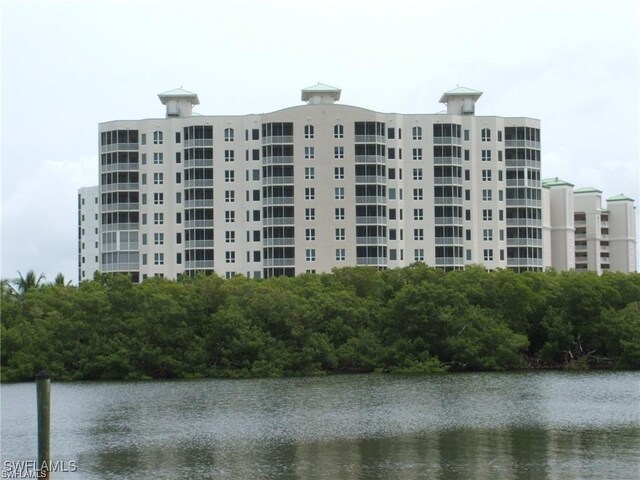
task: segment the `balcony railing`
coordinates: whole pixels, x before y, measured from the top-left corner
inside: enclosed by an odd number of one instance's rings
[[[434,165],[462,165],[462,159],[458,157],[434,157],[434,162],[433,160]]]
[[[385,257],[358,257],[356,263],[358,265],[365,265],[386,266],[387,264],[387,258]]]
[[[283,164],[294,164],[294,156],[268,156],[266,157],[262,157],[262,165]]]
[[[436,266],[463,266],[464,262],[463,257],[436,257],[435,262]]]
[[[506,203],[507,207],[521,206],[528,207],[542,207],[542,200],[533,199],[507,198]]]
[[[384,196],[356,196],[356,204],[386,204],[386,197]]]
[[[263,197],[262,200],[262,206],[283,205],[294,205],[294,197]]]
[[[434,204],[439,205],[462,205],[463,201],[461,197],[434,197]]]
[[[293,136],[264,136],[266,137],[262,137],[262,144],[288,144],[293,143]]]
[[[543,241],[540,239],[517,238],[507,238],[507,246],[542,246]]]
[[[540,149],[540,142],[533,141],[529,140],[522,140],[524,139],[515,140],[505,140],[505,147],[510,148],[529,148]]]
[[[507,258],[507,266],[543,266],[543,260],[538,258]]]
[[[102,165],[100,167],[100,173],[107,173],[117,171],[139,171],[139,163],[112,163],[114,164]]]
[[[263,247],[286,246],[291,246],[295,245],[295,238],[263,238]]]
[[[377,175],[356,175],[355,179],[356,183],[375,184],[386,184],[387,180],[386,177]]]
[[[139,183],[113,183],[111,184],[103,184],[100,189],[101,193],[105,193],[117,191],[137,191],[139,187]]]
[[[185,169],[192,168],[205,168],[209,167],[209,168],[213,167],[213,159],[191,159],[187,160],[184,160],[184,167]]]
[[[355,162],[358,163],[373,163],[385,165],[386,163],[386,157],[381,155],[355,155]]]
[[[507,168],[514,167],[528,167],[533,168],[540,169],[541,163],[540,161],[527,159],[506,159],[505,164]]]
[[[292,217],[273,217],[269,218],[263,218],[263,226],[271,226],[290,225],[294,225],[294,218]]]
[[[214,179],[190,179],[188,180],[184,180],[184,187],[185,189],[190,188],[209,187],[213,187],[214,183]]]
[[[137,211],[139,208],[139,203],[118,203],[114,204],[102,204],[101,212],[127,211]]]
[[[386,140],[385,136],[377,135],[355,135],[355,142],[358,143],[377,143],[386,144]]]
[[[295,266],[295,258],[276,258],[268,259],[264,258],[263,261],[263,267],[290,266]]]
[[[462,185],[463,183],[462,177],[434,177],[434,185]]]
[[[533,226],[542,227],[542,219],[516,218],[507,218],[506,222],[507,226]]]
[[[380,216],[356,216],[356,224],[361,225],[369,225],[373,224],[386,225],[387,221],[386,217]]]
[[[270,177],[262,177],[262,186],[281,185],[288,185],[294,183],[294,176],[274,176]]]
[[[386,245],[387,241],[386,237],[356,237],[356,245]]]
[[[462,245],[463,241],[462,237],[435,237],[435,244],[438,245]]]
[[[101,231],[104,232],[120,231],[135,230],[139,230],[139,223],[114,223],[112,224],[105,224],[101,225]]]
[[[122,151],[124,150],[129,151],[134,150],[138,150],[140,144],[136,143],[115,143],[117,144],[102,145],[100,148],[101,153],[106,153],[116,151]]]
[[[433,144],[436,145],[461,145],[462,143],[462,139],[457,137],[433,137]]]
[[[197,208],[212,208],[214,205],[214,199],[197,199],[193,200],[184,200],[184,209]]]
[[[210,219],[204,219],[200,220],[188,220],[184,222],[185,228],[186,229],[209,228],[213,227],[214,225],[214,220]]]
[[[206,240],[190,240],[184,242],[184,249],[209,249],[214,247],[214,239],[208,239]]]
[[[462,217],[435,217],[433,222],[437,225],[462,225],[463,221]]]
[[[193,260],[191,261],[184,261],[185,269],[189,270],[212,269],[214,268],[214,260]]]

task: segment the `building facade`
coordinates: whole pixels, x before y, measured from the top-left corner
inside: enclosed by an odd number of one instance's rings
[[[167,112],[164,118],[112,121],[99,124],[100,165],[99,200],[99,271],[130,273],[136,282],[153,275],[174,278],[181,273],[214,272],[227,278],[239,273],[251,278],[329,271],[335,267],[365,265],[388,269],[420,262],[450,270],[481,263],[490,269],[540,270],[551,263],[544,253],[543,214],[539,120],[523,117],[476,116],[474,107],[482,92],[459,86],[440,97],[447,110],[436,114],[383,113],[338,103],[341,90],[320,84],[302,90],[302,105],[264,114],[237,116],[201,116],[192,111],[199,101],[197,94],[179,89],[158,95]]]
[[[573,185],[556,177],[543,180],[543,206],[545,222],[545,246],[549,254],[546,258],[548,265],[560,270],[594,271],[600,274],[606,271],[615,271],[628,273],[636,271],[636,232],[634,200],[623,195],[612,197],[606,200],[606,208],[602,203],[602,191],[591,187],[586,187],[574,189]]]
[[[78,230],[77,234],[78,242],[78,281],[91,280],[95,271],[100,271],[100,236],[99,232],[100,222],[100,201],[99,186],[80,188],[78,192]]]

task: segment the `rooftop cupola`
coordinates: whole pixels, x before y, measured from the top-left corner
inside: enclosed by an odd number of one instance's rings
[[[192,116],[192,107],[199,104],[198,94],[187,91],[181,88],[177,88],[166,92],[158,94],[158,96],[163,105],[166,105],[166,117],[188,117]]]
[[[306,102],[309,104],[332,104],[340,99],[341,89],[320,83],[317,83],[316,85],[306,88],[301,91],[301,100]]]
[[[475,112],[475,103],[479,98],[483,92],[465,87],[459,86],[456,88],[446,92],[440,97],[440,103],[447,105],[447,114],[456,114],[473,115]]]

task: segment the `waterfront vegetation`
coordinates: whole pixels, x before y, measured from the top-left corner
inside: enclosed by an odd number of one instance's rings
[[[271,376],[369,372],[428,373],[448,371],[493,371],[532,368],[588,369],[593,368],[640,369],[640,274],[573,272],[515,272],[504,270],[489,272],[479,266],[448,273],[417,263],[409,267],[383,271],[362,267],[337,269],[329,274],[303,274],[294,278],[248,279],[241,276],[228,280],[213,276],[182,277],[176,281],[152,278],[133,285],[126,275],[99,274],[75,287],[61,280],[48,285],[31,272],[17,281],[15,289],[3,280],[0,324],[2,381],[28,381],[43,367],[57,380],[84,380]]]

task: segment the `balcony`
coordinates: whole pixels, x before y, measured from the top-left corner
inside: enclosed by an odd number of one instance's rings
[[[214,183],[214,181],[211,177],[210,179],[194,179],[184,180],[184,188],[186,189],[190,188],[213,187]]]
[[[102,264],[102,271],[107,272],[124,272],[135,271],[139,269],[139,262],[131,262],[127,263]]]
[[[579,227],[586,227],[586,220],[575,220],[574,223],[574,227],[578,228]]]
[[[505,164],[507,168],[520,167],[527,167],[531,168],[540,169],[541,166],[540,161],[524,159],[506,159]]]
[[[462,205],[463,201],[461,197],[434,197],[434,204],[439,205]]]
[[[262,164],[264,165],[281,164],[293,164],[294,162],[294,157],[292,156],[270,156],[266,157],[262,157]]]
[[[184,242],[184,249],[210,249],[214,247],[214,239],[208,239],[206,240],[190,240]]]
[[[115,223],[111,224],[104,224],[100,227],[102,232],[124,231],[133,230],[139,230],[139,223]]]
[[[263,247],[267,247],[288,246],[295,246],[295,238],[263,238]]]
[[[295,266],[295,258],[275,258],[269,259],[265,258],[263,261],[263,267],[270,267],[291,266]]]
[[[294,225],[294,218],[292,217],[273,217],[269,218],[263,218],[263,226],[273,226],[290,225]]]
[[[262,182],[262,186],[283,185],[288,185],[294,183],[294,176],[273,176],[271,177],[263,177]]]
[[[184,139],[183,148],[202,147],[208,147],[213,146],[213,139],[211,138],[205,138],[201,139],[193,139],[185,140]]]
[[[355,155],[355,162],[358,163],[372,163],[384,165],[386,164],[386,158],[385,156],[377,155]]]
[[[386,204],[386,197],[384,196],[356,196],[356,200],[355,203],[358,204]]]
[[[542,239],[524,238],[507,238],[507,246],[532,246],[541,247],[543,242]]]
[[[436,145],[460,145],[463,143],[462,142],[461,138],[455,137],[433,137],[433,144]]]
[[[462,245],[463,241],[462,237],[435,237],[435,244],[438,245]]]
[[[436,266],[463,266],[464,262],[463,257],[436,257],[435,262]]]
[[[104,213],[118,211],[137,211],[139,208],[139,203],[116,203],[114,204],[103,204],[101,208],[101,212]]]
[[[214,220],[210,219],[205,219],[207,220],[188,220],[184,222],[185,227],[183,228],[187,229],[210,228],[214,227]]]
[[[184,169],[195,168],[213,168],[213,159],[190,159],[188,160],[184,160]]]
[[[435,157],[433,161],[434,165],[455,165],[459,166],[462,165],[462,159],[458,157]]]
[[[358,265],[381,266],[386,266],[387,264],[387,258],[385,257],[358,257],[356,263]]]
[[[434,185],[460,185],[460,187],[463,183],[462,177],[434,177]]]
[[[101,185],[100,189],[101,193],[106,193],[118,191],[137,191],[139,187],[139,183],[114,183],[110,184],[105,184]]]
[[[184,209],[199,208],[212,208],[214,205],[214,199],[198,199],[194,200],[184,200]]]
[[[462,225],[463,221],[462,217],[435,217],[434,220],[435,225]]]
[[[294,205],[294,197],[263,197],[262,200],[262,206],[285,205]]]
[[[536,142],[531,140],[518,139],[516,140],[512,139],[510,140],[505,140],[505,147],[510,148],[529,148],[540,149],[540,142]]]
[[[533,199],[507,198],[506,203],[507,207],[513,207],[517,206],[522,207],[535,207],[539,208],[543,205],[541,200]]]
[[[542,267],[543,263],[542,259],[536,258],[507,258],[507,266],[511,267],[514,266],[523,266]]]
[[[117,171],[139,171],[139,163],[115,163],[114,164],[102,165],[100,167],[100,173],[107,173]]]
[[[192,261],[185,261],[184,264],[185,269],[190,270],[214,269],[214,260],[194,260]]]
[[[106,153],[116,151],[133,151],[138,150],[140,144],[136,143],[115,143],[117,144],[103,145],[100,148],[100,153]]]
[[[375,135],[355,135],[355,143],[375,143],[386,144],[386,140],[385,136]]]
[[[386,245],[387,241],[386,237],[356,237],[356,245]]]
[[[263,145],[270,144],[289,144],[293,143],[293,136],[264,136],[266,137],[262,137],[262,143]]]
[[[370,225],[375,224],[382,225],[386,225],[387,221],[386,217],[380,216],[356,216],[356,225]]]
[[[542,219],[516,218],[507,218],[506,222],[507,226],[531,226],[542,227]]]
[[[385,176],[371,175],[356,175],[355,180],[357,184],[386,184],[387,180]]]

